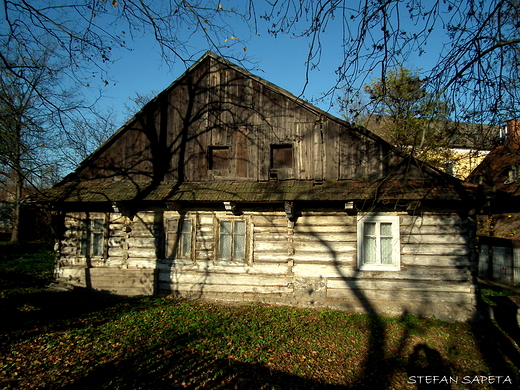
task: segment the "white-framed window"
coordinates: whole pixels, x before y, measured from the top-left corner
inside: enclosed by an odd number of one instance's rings
[[[400,271],[400,249],[399,226],[399,216],[371,214],[367,214],[358,217],[357,228],[357,243],[358,265],[360,270]]]
[[[239,265],[250,264],[252,253],[251,222],[249,218],[245,217],[220,217],[216,219],[216,230],[217,244],[215,250],[215,262],[227,265]]]
[[[106,217],[103,215],[87,215],[86,218],[82,218],[80,230],[81,234],[80,245],[80,256],[88,258],[105,258],[106,236]]]
[[[194,232],[195,224],[194,220],[190,218],[186,218],[178,216],[174,216],[170,217],[166,217],[164,221],[165,243],[165,258],[179,260],[186,260],[193,261],[195,250],[195,241],[194,243],[195,236]]]

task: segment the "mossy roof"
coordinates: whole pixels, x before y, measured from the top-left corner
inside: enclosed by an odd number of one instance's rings
[[[92,181],[69,182],[45,191],[35,201],[44,203],[69,202],[102,202],[147,201],[204,202],[221,202],[225,201],[244,202],[322,201],[338,201],[375,199],[386,200],[464,200],[471,196],[472,187],[432,181],[398,181],[394,180],[378,181],[325,181],[321,182],[288,180],[284,181],[251,182],[245,181],[190,182],[178,183],[141,183],[129,181],[112,181],[94,180]]]

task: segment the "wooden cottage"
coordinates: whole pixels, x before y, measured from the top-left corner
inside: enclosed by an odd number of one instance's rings
[[[226,301],[252,301],[395,314],[410,313],[462,321],[475,315],[475,288],[472,274],[474,225],[468,216],[473,206],[473,194],[460,181],[398,153],[390,144],[363,128],[354,127],[209,52],[139,112],[60,184],[49,190],[41,201],[50,202],[62,215],[63,230],[58,245],[57,278],[79,286],[125,294],[161,294]]]

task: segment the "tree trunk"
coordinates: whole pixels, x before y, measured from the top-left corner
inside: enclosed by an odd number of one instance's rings
[[[15,140],[14,157],[13,161],[14,169],[14,179],[15,193],[13,210],[12,217],[12,225],[11,242],[15,243],[19,242],[20,234],[20,216],[22,193],[23,183],[23,179],[21,163],[21,125],[17,125],[16,129]]]
[[[15,243],[19,242],[20,228],[20,217],[21,203],[23,180],[22,176],[18,170],[15,174],[15,196],[13,208],[12,219],[12,225],[11,242]]]

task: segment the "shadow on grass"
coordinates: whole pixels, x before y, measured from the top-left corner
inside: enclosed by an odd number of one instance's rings
[[[109,294],[97,293],[82,289],[75,289],[71,291],[56,291],[32,288],[8,294],[0,299],[0,317],[10,319],[6,321],[0,321],[0,338],[4,343],[29,338],[38,334],[44,329],[48,332],[74,328],[79,328],[107,322],[131,308],[133,311],[147,308],[146,304],[139,298],[122,297]]]
[[[35,388],[88,389],[170,389],[176,388],[199,389],[337,389],[345,387],[333,385],[272,369],[264,363],[240,362],[228,356],[202,353],[189,346],[206,337],[197,329],[181,331],[173,323],[171,330],[165,328],[161,335],[161,340],[167,339],[167,342],[157,340],[157,344],[150,348],[144,349],[136,345],[135,351],[127,351],[120,359],[105,361],[101,358],[98,362],[88,362],[85,366],[85,374],[57,377],[49,376]],[[1,344],[4,348],[9,344],[24,339],[36,338],[43,331],[48,334],[58,331],[97,326],[118,317],[129,311],[133,312],[148,309],[154,304],[153,298],[139,297],[132,298],[92,292],[83,289],[67,292],[39,291],[23,294],[14,294],[2,299],[2,303],[0,315],[10,321],[0,322]],[[15,389],[22,382],[14,381],[5,381],[0,384],[6,389]],[[168,305],[175,305],[182,301],[170,300]],[[217,320],[219,326],[225,320]]]
[[[239,361],[224,353],[202,352],[193,348],[198,342],[203,343],[207,338],[208,327],[212,327],[223,333],[214,337],[225,337],[228,330],[225,321],[233,321],[236,317],[225,319],[218,315],[200,322],[200,327],[188,329],[179,329],[179,324],[168,322],[152,344],[143,348],[133,345],[134,349],[125,351],[120,355],[85,363],[78,360],[77,365],[82,368],[73,375],[54,378],[50,375],[44,379],[52,382],[40,384],[38,388],[91,389],[163,389],[182,388],[195,389],[338,389],[342,388],[361,389],[388,389],[396,384],[390,380],[395,374],[405,373],[409,376],[431,375],[446,376],[454,375],[453,358],[446,358],[432,346],[422,342],[415,345],[412,353],[405,352],[412,336],[421,333],[422,323],[412,316],[403,316],[400,321],[404,324],[404,330],[392,353],[388,354],[386,346],[390,336],[385,318],[374,315],[357,317],[356,328],[368,327],[370,335],[368,354],[363,359],[362,377],[351,378],[349,385],[335,385],[293,373],[272,369],[264,362]],[[113,320],[130,311],[134,312],[165,304],[153,298],[139,297],[131,298],[91,292],[85,289],[61,292],[38,289],[40,279],[25,278],[24,288],[10,289],[3,288],[0,300],[0,317],[9,320],[0,322],[0,347],[9,349],[9,345],[18,341],[32,338],[36,341],[38,335],[62,330],[91,328]],[[500,385],[503,389],[517,388],[517,373],[508,361],[520,368],[520,354],[512,340],[491,321],[474,322],[472,330],[491,376],[511,376],[514,385]],[[1,383],[6,388],[18,388],[18,381]],[[476,374],[469,366],[464,375]],[[175,300],[170,300],[168,306],[180,304]],[[345,373],[351,368],[346,366]]]
[[[246,363],[223,357],[219,358],[212,355],[205,355],[185,347],[192,339],[197,339],[197,335],[191,334],[184,334],[159,348],[152,349],[126,359],[116,362],[111,362],[96,368],[83,377],[69,383],[61,388],[69,390],[78,389],[170,389],[178,388],[193,389],[288,389],[341,389],[346,387],[337,385],[331,385],[321,381],[308,379],[276,370],[271,369],[263,363]]]
[[[207,318],[207,323],[202,320],[197,327],[183,329],[178,327],[183,323],[166,322],[156,340],[151,340],[152,345],[142,348],[139,340],[132,349],[120,350],[92,362],[93,355],[87,354],[88,363],[77,361],[77,366],[85,366],[72,375],[48,376],[42,379],[50,383],[40,383],[38,388],[87,389],[162,389],[186,388],[191,389],[353,389],[388,389],[395,385],[387,378],[401,372],[411,376],[430,375],[447,376],[454,375],[449,361],[430,345],[423,343],[417,344],[409,356],[405,351],[409,338],[422,332],[423,324],[416,317],[404,316],[400,321],[405,325],[402,337],[391,354],[370,352],[371,360],[364,362],[363,377],[352,378],[349,385],[334,385],[321,380],[270,368],[265,362],[238,361],[226,353],[202,352],[193,348],[198,342],[206,342],[209,330],[203,326],[225,332],[227,322],[239,317],[224,318],[217,315]],[[1,332],[4,338],[2,347],[21,339],[35,338],[42,332],[49,334],[59,330],[88,327],[105,323],[126,313],[149,309],[154,305],[161,306],[165,304],[164,300],[142,297],[130,298],[90,292],[85,290],[57,292],[46,291],[14,295],[2,299],[1,316],[10,320],[0,322]],[[504,355],[518,365],[518,351],[514,350],[515,355],[506,348],[513,348],[511,341],[496,328],[488,327],[489,323],[475,323],[473,331],[488,367],[490,375],[511,376],[514,386],[500,385],[503,389],[516,388],[516,374],[513,367],[506,362]],[[374,320],[373,316],[359,316],[352,326],[361,327]],[[167,306],[182,304],[182,301],[168,300]],[[17,388],[17,382],[1,384],[13,389]],[[380,318],[380,325],[386,329],[384,318]],[[370,336],[382,336],[371,331]],[[462,374],[478,375],[473,371]]]
[[[498,314],[496,321],[491,318],[490,314],[493,307],[490,307],[487,302],[481,298],[478,303],[478,309],[481,317],[479,321],[473,321],[471,329],[483,358],[492,375],[499,376],[508,376],[514,379],[512,388],[518,388],[519,373],[520,367],[520,351],[518,347],[518,342],[519,330],[517,325],[510,323],[509,319],[505,320],[495,311],[494,315]],[[516,370],[510,365],[513,364]]]
[[[0,295],[4,291],[25,288],[41,288],[48,284],[52,281],[54,268],[55,257],[52,244],[44,242],[25,242],[16,244],[0,242]]]
[[[83,323],[88,318],[91,324],[93,318],[99,318],[100,323],[108,321],[114,316],[130,307],[134,310],[140,306],[140,299],[96,293],[80,288],[75,288],[71,291],[57,291],[44,288],[53,281],[53,275],[55,256],[52,248],[54,244],[45,242],[25,242],[17,244],[0,242],[0,317],[8,321],[0,321],[0,341],[5,344],[13,341],[31,337],[43,330],[56,330],[87,326]]]
[[[432,348],[425,344],[421,343],[414,346],[413,352],[409,357],[407,371],[410,377],[415,377],[415,378],[435,375],[442,378],[448,378],[453,377],[449,365],[444,360],[441,355],[436,349]],[[440,383],[436,383],[434,387],[441,389],[448,389],[452,387],[448,379],[446,382]],[[431,388],[431,384],[419,382],[417,385],[417,390],[427,389]]]

